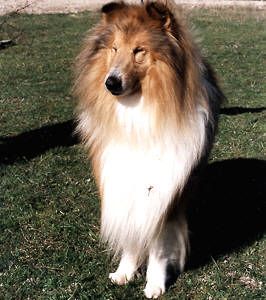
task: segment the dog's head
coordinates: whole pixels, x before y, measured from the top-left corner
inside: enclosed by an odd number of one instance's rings
[[[101,30],[98,39],[101,39],[101,45],[105,52],[103,56],[106,60],[106,71],[104,84],[107,90],[114,95],[119,96],[129,95],[140,90],[142,81],[153,65],[159,60],[167,60],[167,56],[171,55],[172,47],[168,37],[172,34],[174,19],[168,6],[159,2],[148,2],[142,5],[128,5],[122,2],[110,3],[103,6],[102,11]]]

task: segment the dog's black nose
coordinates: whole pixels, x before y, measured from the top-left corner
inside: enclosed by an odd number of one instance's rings
[[[105,83],[106,87],[112,94],[117,95],[121,94],[122,92],[122,82],[121,78],[112,75],[107,78]]]

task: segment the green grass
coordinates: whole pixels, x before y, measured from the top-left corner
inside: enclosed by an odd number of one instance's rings
[[[74,103],[71,97],[71,67],[85,33],[97,18],[88,13],[73,15],[20,15],[9,19],[0,29],[0,39],[9,37],[17,31],[23,31],[15,46],[0,51],[0,192],[0,299],[142,299],[143,277],[124,287],[113,286],[107,279],[108,272],[115,267],[99,242],[99,208],[97,191],[84,154],[78,145],[61,144],[60,140],[67,129],[64,122],[73,118]],[[245,12],[212,10],[202,10],[191,13],[192,20],[201,33],[203,50],[217,71],[228,99],[227,107],[221,116],[219,131],[202,193],[206,198],[198,201],[203,204],[193,214],[191,232],[193,243],[190,267],[162,299],[262,299],[265,295],[264,279],[265,245],[261,232],[265,227],[265,212],[262,201],[265,149],[265,106],[266,92],[265,81],[266,75],[265,58],[266,22],[259,12],[249,15]],[[59,124],[57,135],[53,135],[54,124]],[[27,149],[32,144],[31,154]],[[37,127],[43,129],[34,132]]]

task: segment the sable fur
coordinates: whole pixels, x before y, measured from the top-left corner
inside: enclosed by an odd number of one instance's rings
[[[102,201],[101,235],[103,239],[114,253],[122,255],[121,270],[124,255],[132,266],[132,274],[149,256],[150,270],[148,265],[146,293],[146,297],[155,297],[164,292],[163,283],[158,290],[148,282],[157,281],[152,276],[152,260],[159,261],[158,252],[162,253],[168,263],[174,263],[178,269],[183,269],[188,245],[188,231],[184,212],[179,199],[193,169],[208,156],[216,129],[218,112],[223,96],[211,67],[205,62],[186,27],[172,3],[146,1],[146,5],[129,5],[122,2],[108,4],[103,7],[101,20],[89,34],[76,61],[74,93],[78,100],[77,111],[78,131],[91,158]],[[117,96],[110,93],[105,86],[105,79],[114,74],[122,80],[122,94]]]

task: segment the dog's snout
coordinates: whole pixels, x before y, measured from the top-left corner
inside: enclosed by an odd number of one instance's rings
[[[106,87],[112,94],[117,95],[121,94],[122,92],[122,82],[121,78],[117,76],[112,75],[107,78],[105,83]]]

